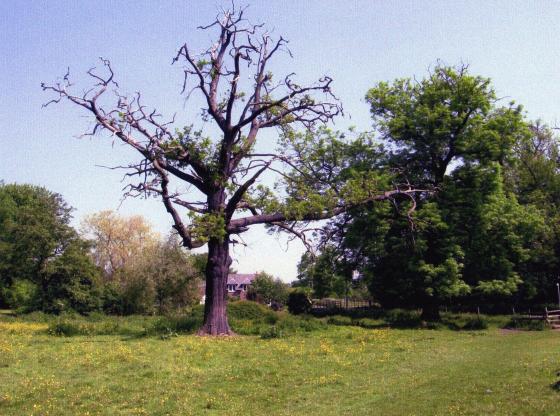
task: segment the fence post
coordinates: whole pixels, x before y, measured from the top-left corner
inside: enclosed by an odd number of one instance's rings
[[[480,308],[481,307],[477,306],[477,315],[480,316]]]
[[[549,322],[549,318],[548,309],[549,308],[545,307],[545,318],[547,323]]]

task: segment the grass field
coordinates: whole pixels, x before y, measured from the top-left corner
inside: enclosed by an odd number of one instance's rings
[[[337,415],[560,415],[560,393],[552,387],[560,378],[556,375],[560,368],[560,333],[552,331],[514,332],[492,327],[481,331],[466,331],[376,328],[372,329],[337,325],[325,325],[311,332],[297,332],[287,337],[266,339],[256,336],[211,339],[188,335],[147,335],[140,330],[156,318],[122,318],[121,334],[64,337],[47,334],[48,320],[0,316],[0,415]],[[96,325],[111,326],[98,317]]]

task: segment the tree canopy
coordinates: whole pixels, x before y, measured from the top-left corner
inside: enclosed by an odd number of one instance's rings
[[[353,209],[329,224],[326,229],[335,236],[336,245],[327,245],[320,259],[312,267],[317,267],[328,257],[351,259],[369,284],[372,295],[386,307],[422,307],[425,319],[437,319],[440,304],[456,302],[500,302],[506,299],[514,300],[518,293],[526,292],[536,278],[528,271],[545,260],[550,251],[542,205],[534,203],[545,195],[550,199],[555,189],[556,165],[550,158],[556,152],[555,141],[545,127],[533,127],[524,117],[522,108],[512,102],[501,107],[489,80],[469,73],[467,66],[450,67],[438,65],[422,80],[399,79],[391,83],[381,82],[367,93],[378,138],[386,151],[370,155],[369,159],[355,161],[355,169],[366,172],[379,171],[426,188],[433,188],[433,192],[420,194],[416,200]],[[537,191],[536,179],[546,186]]]
[[[25,302],[25,308],[59,312],[66,309],[87,311],[95,308],[94,294],[99,276],[98,272],[87,255],[88,246],[69,224],[72,210],[60,195],[38,186],[13,184],[0,184],[0,283],[2,302],[16,308],[24,306],[19,302]]]

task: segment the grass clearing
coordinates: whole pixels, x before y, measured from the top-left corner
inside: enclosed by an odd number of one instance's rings
[[[309,331],[296,331],[290,336],[269,339],[253,336],[213,339],[187,335],[137,335],[161,318],[151,317],[107,318],[95,317],[82,320],[90,324],[111,327],[116,322],[128,332],[105,335],[51,336],[46,331],[56,318],[37,315],[20,318],[2,315],[0,319],[0,415],[263,415],[356,415],[360,414],[403,415],[543,415],[560,414],[560,393],[551,386],[559,380],[557,373],[560,368],[560,333],[553,331],[523,332],[506,332],[494,327],[480,331],[467,331],[373,328],[321,324]],[[281,321],[267,318],[275,328]]]

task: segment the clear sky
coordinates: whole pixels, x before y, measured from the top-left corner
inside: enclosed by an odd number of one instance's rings
[[[88,127],[87,115],[68,104],[40,108],[49,97],[39,89],[41,81],[52,81],[63,75],[69,66],[75,84],[84,88],[89,85],[83,74],[102,56],[111,60],[123,91],[142,91],[147,103],[170,115],[177,111],[182,120],[196,123],[194,108],[180,96],[181,69],[169,64],[179,46],[187,40],[195,50],[208,46],[212,38],[195,27],[212,21],[220,6],[230,2],[199,0],[194,1],[102,0],[34,1],[2,0],[0,6],[0,179],[9,182],[38,184],[60,193],[75,209],[75,224],[85,215],[102,210],[119,208],[122,184],[120,174],[97,166],[121,164],[132,159],[130,151],[104,138],[74,139]],[[275,74],[295,72],[301,81],[311,81],[326,73],[334,78],[333,89],[342,101],[347,117],[336,122],[339,128],[353,124],[363,131],[372,127],[363,96],[377,82],[402,77],[422,77],[438,59],[446,64],[469,63],[472,73],[492,78],[499,97],[523,104],[529,116],[557,126],[560,119],[560,1],[473,1],[423,1],[253,0],[246,14],[253,23],[264,22],[277,34],[289,39],[294,59],[284,56],[276,62]],[[249,247],[234,250],[234,266],[241,272],[264,270],[289,281],[295,278],[296,264],[304,249],[299,243],[292,243],[287,251],[285,241],[276,239],[258,228],[243,236]],[[142,214],[164,235],[169,230],[170,221],[162,205],[155,200],[126,200],[118,211],[125,215]]]

